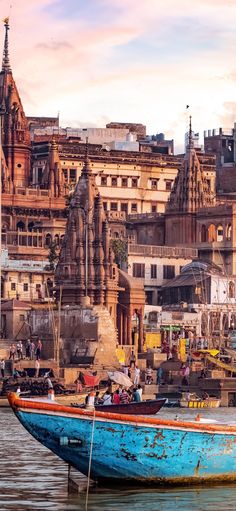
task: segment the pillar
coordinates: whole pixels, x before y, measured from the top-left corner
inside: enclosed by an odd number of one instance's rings
[[[127,316],[126,312],[123,311],[123,339],[123,344],[128,344],[127,339]]]
[[[138,339],[138,352],[142,352],[143,350],[143,318],[142,309],[141,312],[138,313],[139,321]]]
[[[127,315],[127,344],[131,345],[132,343],[131,334],[132,336],[131,331],[131,321],[130,310]]]

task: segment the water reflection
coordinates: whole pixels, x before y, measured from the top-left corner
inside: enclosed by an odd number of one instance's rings
[[[0,414],[0,428],[1,432],[0,453],[0,511],[11,511],[15,510],[22,511],[85,511],[85,494],[79,495],[67,496],[67,466],[45,448],[36,442],[19,423],[11,411],[1,409]],[[177,511],[236,511],[236,484],[232,485],[205,487],[174,488],[153,490],[149,489],[139,489],[125,490],[121,488],[117,489],[91,489],[89,494],[88,511]],[[205,417],[216,416],[225,422],[231,422],[235,420],[234,409],[220,409],[216,411],[210,410],[204,410],[201,414]],[[197,411],[179,410],[177,414],[181,417],[194,419]],[[165,410],[163,415],[170,418],[176,415],[176,410]]]

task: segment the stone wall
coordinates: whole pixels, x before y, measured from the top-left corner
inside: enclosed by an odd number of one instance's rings
[[[61,310],[60,343],[60,364],[64,366],[72,364],[76,366],[81,365],[90,365],[113,368],[118,368],[119,364],[116,355],[117,332],[111,317],[107,309],[102,306],[88,306],[84,307],[76,306],[65,307]],[[53,347],[53,340],[57,334],[59,326],[59,314],[56,310],[52,312],[45,309],[32,311],[30,318],[33,334],[40,336],[45,346],[49,346]]]

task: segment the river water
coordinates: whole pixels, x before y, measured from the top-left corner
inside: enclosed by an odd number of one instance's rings
[[[20,424],[10,409],[0,409],[0,430],[1,434],[0,449],[0,511],[84,511],[86,507],[86,496],[85,492],[79,495],[73,494],[68,496],[67,487],[67,466],[49,451],[33,439]],[[136,489],[128,490],[121,487],[115,489],[90,489],[87,505],[87,511],[211,511],[236,511],[236,484],[228,485],[178,488],[144,489]],[[216,410],[205,410],[200,412],[203,417],[217,418],[226,423],[236,421],[236,409],[222,409]],[[193,419],[196,415],[196,411],[192,411],[177,409],[166,409],[158,415],[167,418],[174,418],[177,412],[180,418]]]

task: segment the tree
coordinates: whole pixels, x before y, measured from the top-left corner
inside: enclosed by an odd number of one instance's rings
[[[126,263],[128,258],[128,252],[127,254],[128,245],[127,241],[119,238],[120,239],[114,239],[111,241],[111,245],[115,256],[115,261],[120,268],[123,266],[123,263]]]
[[[55,267],[59,258],[58,250],[58,246],[56,242],[52,242],[49,246],[49,251],[48,258],[50,265],[50,270],[55,270]]]

